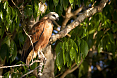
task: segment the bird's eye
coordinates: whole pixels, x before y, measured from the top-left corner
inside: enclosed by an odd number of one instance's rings
[[[53,15],[51,16],[55,17],[57,16]]]

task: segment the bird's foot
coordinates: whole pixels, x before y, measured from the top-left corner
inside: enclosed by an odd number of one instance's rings
[[[42,50],[40,51],[38,51],[38,58],[43,61],[44,65],[45,64],[47,59],[46,59],[44,54],[43,54]]]

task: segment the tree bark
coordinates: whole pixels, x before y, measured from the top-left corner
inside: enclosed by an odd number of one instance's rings
[[[44,68],[42,74],[43,74],[41,78],[54,78],[54,64],[55,58],[55,54],[52,50],[51,45],[49,45],[43,50],[45,51],[43,51],[45,56],[47,60],[44,66]]]

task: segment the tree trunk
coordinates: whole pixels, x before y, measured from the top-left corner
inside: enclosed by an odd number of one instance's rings
[[[54,78],[54,65],[55,57],[55,53],[53,53],[51,46],[52,45],[48,45],[44,50],[45,51],[43,51],[45,56],[47,60],[44,66],[42,74],[44,74],[40,77],[43,78]]]

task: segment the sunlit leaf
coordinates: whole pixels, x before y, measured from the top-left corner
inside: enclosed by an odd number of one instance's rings
[[[5,10],[8,6],[8,2],[6,0],[4,3],[4,8]]]
[[[96,30],[97,29],[93,29],[91,30],[87,33],[91,34],[95,32]]]
[[[75,40],[70,39],[69,41],[68,39],[69,51],[73,46],[74,48],[78,53],[78,48],[75,42],[73,41]]]
[[[74,0],[69,0],[70,3],[72,8],[73,8],[73,4]]]
[[[70,56],[72,62],[76,57],[77,54],[74,48],[72,47],[70,51]]]
[[[0,17],[3,21],[3,12],[1,10],[0,15]]]
[[[11,8],[9,7],[7,7],[6,11],[8,15],[11,15]]]

